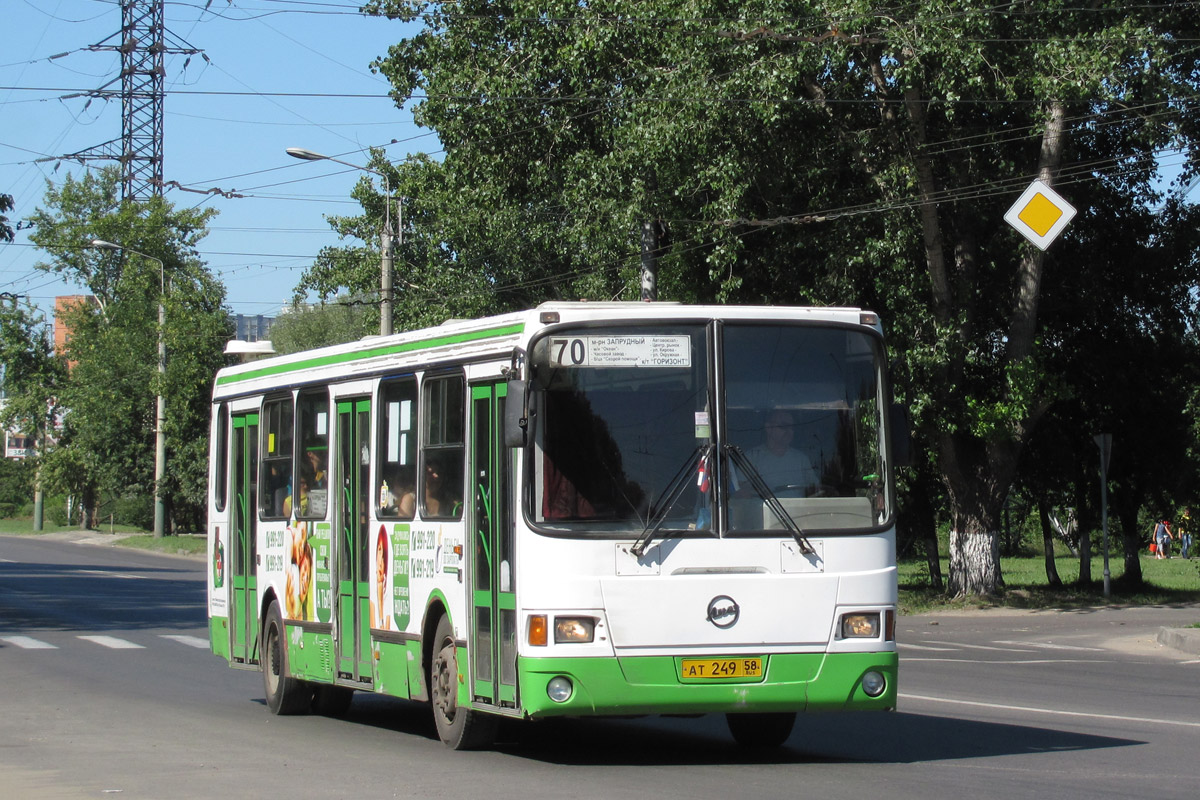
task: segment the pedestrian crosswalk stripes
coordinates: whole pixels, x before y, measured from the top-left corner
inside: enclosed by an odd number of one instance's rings
[[[56,645],[50,644],[31,637],[30,636],[0,636],[0,640],[8,644],[24,649],[57,649]]]
[[[92,642],[113,649],[144,649],[143,645],[138,644],[122,639],[115,637],[103,635],[82,635],[77,638]]]
[[[116,636],[96,634],[81,634],[70,638],[116,650],[130,650],[147,649],[147,645]],[[57,650],[64,646],[63,642],[56,643],[26,635],[0,635],[0,645],[6,645],[25,650]],[[210,642],[206,639],[198,636],[183,634],[160,634],[156,637],[198,649],[207,649]]]
[[[187,635],[163,635],[160,637],[174,641],[199,649],[209,649],[210,643],[208,639]]]

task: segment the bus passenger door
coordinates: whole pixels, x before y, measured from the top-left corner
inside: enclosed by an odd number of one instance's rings
[[[471,385],[470,440],[470,470],[473,504],[469,525],[470,552],[472,560],[470,574],[472,606],[470,658],[473,700],[510,709],[517,706],[516,667],[516,608],[515,604],[511,481],[513,454],[503,443],[503,423],[507,384],[502,382]]]
[[[368,536],[370,500],[369,470],[371,459],[370,436],[370,399],[337,402],[338,428],[338,480],[341,487],[338,512],[341,532],[335,554],[338,585],[338,660],[337,667],[338,677],[371,682],[370,640]]]
[[[256,535],[257,502],[258,442],[259,415],[255,413],[232,416],[233,442],[231,450],[232,466],[230,471],[234,504],[231,538],[232,556],[231,572],[232,586],[230,615],[233,629],[232,656],[234,661],[257,664],[258,613],[256,575],[257,550]]]

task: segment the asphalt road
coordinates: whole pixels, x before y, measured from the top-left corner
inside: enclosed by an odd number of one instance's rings
[[[498,747],[486,753],[453,753],[437,742],[425,706],[385,698],[357,695],[347,719],[273,717],[263,705],[260,674],[231,669],[207,651],[202,562],[38,537],[0,537],[0,796],[22,798],[394,797],[583,798],[936,798],[964,794],[976,798],[1192,798],[1200,796],[1200,657],[1157,644],[1158,628],[1200,623],[1200,607],[1107,608],[1073,612],[948,613],[902,618],[900,712],[803,716],[785,749],[767,754],[736,749],[720,717],[577,720],[505,727]]]

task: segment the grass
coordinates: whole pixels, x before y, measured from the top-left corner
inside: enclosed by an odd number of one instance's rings
[[[204,554],[206,550],[206,540],[203,534],[188,534],[164,537],[157,539],[140,528],[126,525],[102,525],[99,531],[86,532],[95,535],[112,535],[114,545],[134,548],[158,553],[176,555],[189,555]],[[0,534],[29,536],[59,533],[84,533],[76,525],[62,527],[46,521],[41,532],[34,533],[31,519],[0,519]]]
[[[1078,586],[1079,559],[1068,556],[1056,557],[1056,567],[1063,586],[1054,589],[1048,583],[1043,556],[1001,558],[1001,571],[1005,586],[996,597],[953,600],[930,585],[928,566],[924,559],[902,561],[899,565],[900,608],[902,613],[910,614],[949,609],[974,609],[1000,607],[1033,609],[1056,608],[1074,608],[1110,604],[1143,605],[1170,605],[1200,602],[1200,557],[1189,560],[1178,558],[1159,560],[1145,553],[1140,559],[1144,585],[1135,589],[1128,589],[1122,580],[1124,565],[1122,557],[1109,557],[1111,597],[1103,597],[1103,558],[1094,556],[1091,565],[1091,584]],[[948,559],[944,557],[940,561],[943,581],[948,572]]]

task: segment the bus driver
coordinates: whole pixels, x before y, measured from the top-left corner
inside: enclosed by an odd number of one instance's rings
[[[807,455],[791,446],[794,436],[794,420],[791,412],[785,409],[775,409],[767,415],[764,426],[764,442],[750,449],[746,455],[765,483],[777,496],[804,497],[818,484],[818,477]],[[754,496],[754,490],[742,475],[738,477],[743,481],[737,492],[737,496]]]

